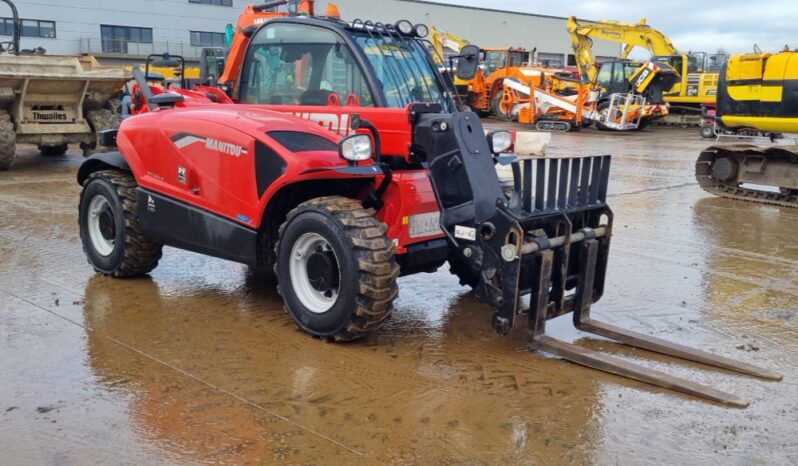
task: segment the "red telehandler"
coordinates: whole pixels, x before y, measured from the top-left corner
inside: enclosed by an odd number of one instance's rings
[[[456,111],[447,86],[422,40],[427,27],[403,21],[391,24],[307,16],[274,17],[250,33],[236,80],[229,86],[231,104],[177,92],[150,93],[144,85],[149,111],[125,120],[118,131],[103,134],[120,151],[93,155],[80,168],[77,181],[83,187],[79,207],[80,237],[89,262],[97,272],[119,278],[143,275],[157,267],[163,244],[274,270],[286,309],[301,329],[327,341],[355,340],[378,328],[391,314],[400,275],[435,271],[444,263],[493,310],[491,324],[501,335],[526,324],[534,347],[577,363],[737,407],[748,405],[742,398],[546,336],[546,320],[571,312],[578,328],[638,347],[769,379],[782,378],[774,372],[598,322],[590,317],[591,305],[603,295],[614,213],[606,203],[610,156],[522,159],[505,153],[512,143],[509,132],[495,131],[486,135],[476,113]],[[479,49],[469,45],[459,55],[457,76],[468,80],[477,72]],[[507,196],[495,170],[496,163],[512,163],[516,188]]]

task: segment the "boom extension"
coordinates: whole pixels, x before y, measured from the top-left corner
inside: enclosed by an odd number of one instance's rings
[[[618,341],[628,345],[771,380],[781,380],[781,375],[764,369],[613,326],[590,318],[590,307],[603,295],[612,227],[613,214],[606,202],[611,156],[524,159],[514,171],[517,189],[509,197],[503,193],[478,115],[470,112],[451,115],[421,114],[414,130],[414,145],[417,155],[429,162],[431,182],[441,208],[441,226],[449,239],[454,254],[459,254],[480,279],[475,288],[476,297],[493,308],[492,324],[498,333],[506,334],[525,320],[531,332],[533,347],[582,365],[736,407],[745,407],[748,403],[737,396],[553,338],[545,334],[546,320],[573,312],[573,322],[578,329]]]

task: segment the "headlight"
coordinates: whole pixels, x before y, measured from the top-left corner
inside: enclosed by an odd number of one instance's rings
[[[401,20],[395,23],[395,27],[401,34],[406,35],[412,35],[414,30],[412,23],[406,20]]]
[[[512,137],[510,132],[506,131],[494,131],[488,134],[488,140],[492,153],[496,154],[504,152],[508,150],[512,145]]]
[[[429,32],[429,28],[426,25],[422,24],[417,24],[414,29],[415,35],[420,38],[424,38],[428,36]]]
[[[372,155],[372,144],[370,136],[363,134],[356,134],[343,139],[339,144],[339,153],[340,157],[349,161],[355,162],[368,160]]]

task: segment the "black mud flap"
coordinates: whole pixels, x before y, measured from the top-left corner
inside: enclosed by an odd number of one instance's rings
[[[475,295],[493,308],[492,324],[498,333],[505,334],[523,323],[531,331],[533,347],[583,365],[734,406],[743,407],[748,403],[734,395],[678,378],[547,336],[544,328],[548,319],[571,313],[576,328],[641,348],[769,379],[780,380],[779,374],[599,322],[590,317],[591,305],[603,296],[612,228],[613,214],[606,201],[610,167],[610,156],[526,159],[513,168],[516,190],[509,196],[503,192],[480,120],[473,112],[449,115],[429,114],[421,115],[414,129],[414,154],[429,163],[431,182],[441,208],[441,227],[448,237],[453,255],[458,253],[481,279],[475,288]]]

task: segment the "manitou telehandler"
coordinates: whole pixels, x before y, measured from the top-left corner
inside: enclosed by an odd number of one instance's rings
[[[518,160],[505,152],[512,143],[509,132],[494,131],[486,135],[476,113],[457,112],[446,85],[418,32],[426,29],[402,20],[393,24],[293,16],[270,19],[250,35],[236,82],[230,87],[232,103],[220,103],[186,94],[167,92],[148,96],[151,111],[126,119],[119,130],[103,134],[118,145],[119,151],[94,155],[80,167],[77,179],[82,188],[79,205],[80,236],[88,261],[97,272],[118,278],[147,274],[157,266],[164,244],[273,270],[287,311],[302,330],[327,341],[355,340],[377,329],[392,313],[399,275],[435,271],[448,260],[452,271],[493,309],[491,324],[502,335],[525,324],[532,333],[532,346],[580,364],[739,407],[748,405],[742,398],[546,336],[546,320],[573,312],[575,326],[631,345],[769,379],[781,379],[776,373],[595,321],[590,316],[591,305],[603,295],[613,216],[606,202],[610,156]],[[467,45],[458,58],[457,75],[469,80],[477,71],[479,48]],[[503,192],[494,164],[510,162],[515,166],[515,188],[509,197]]]

